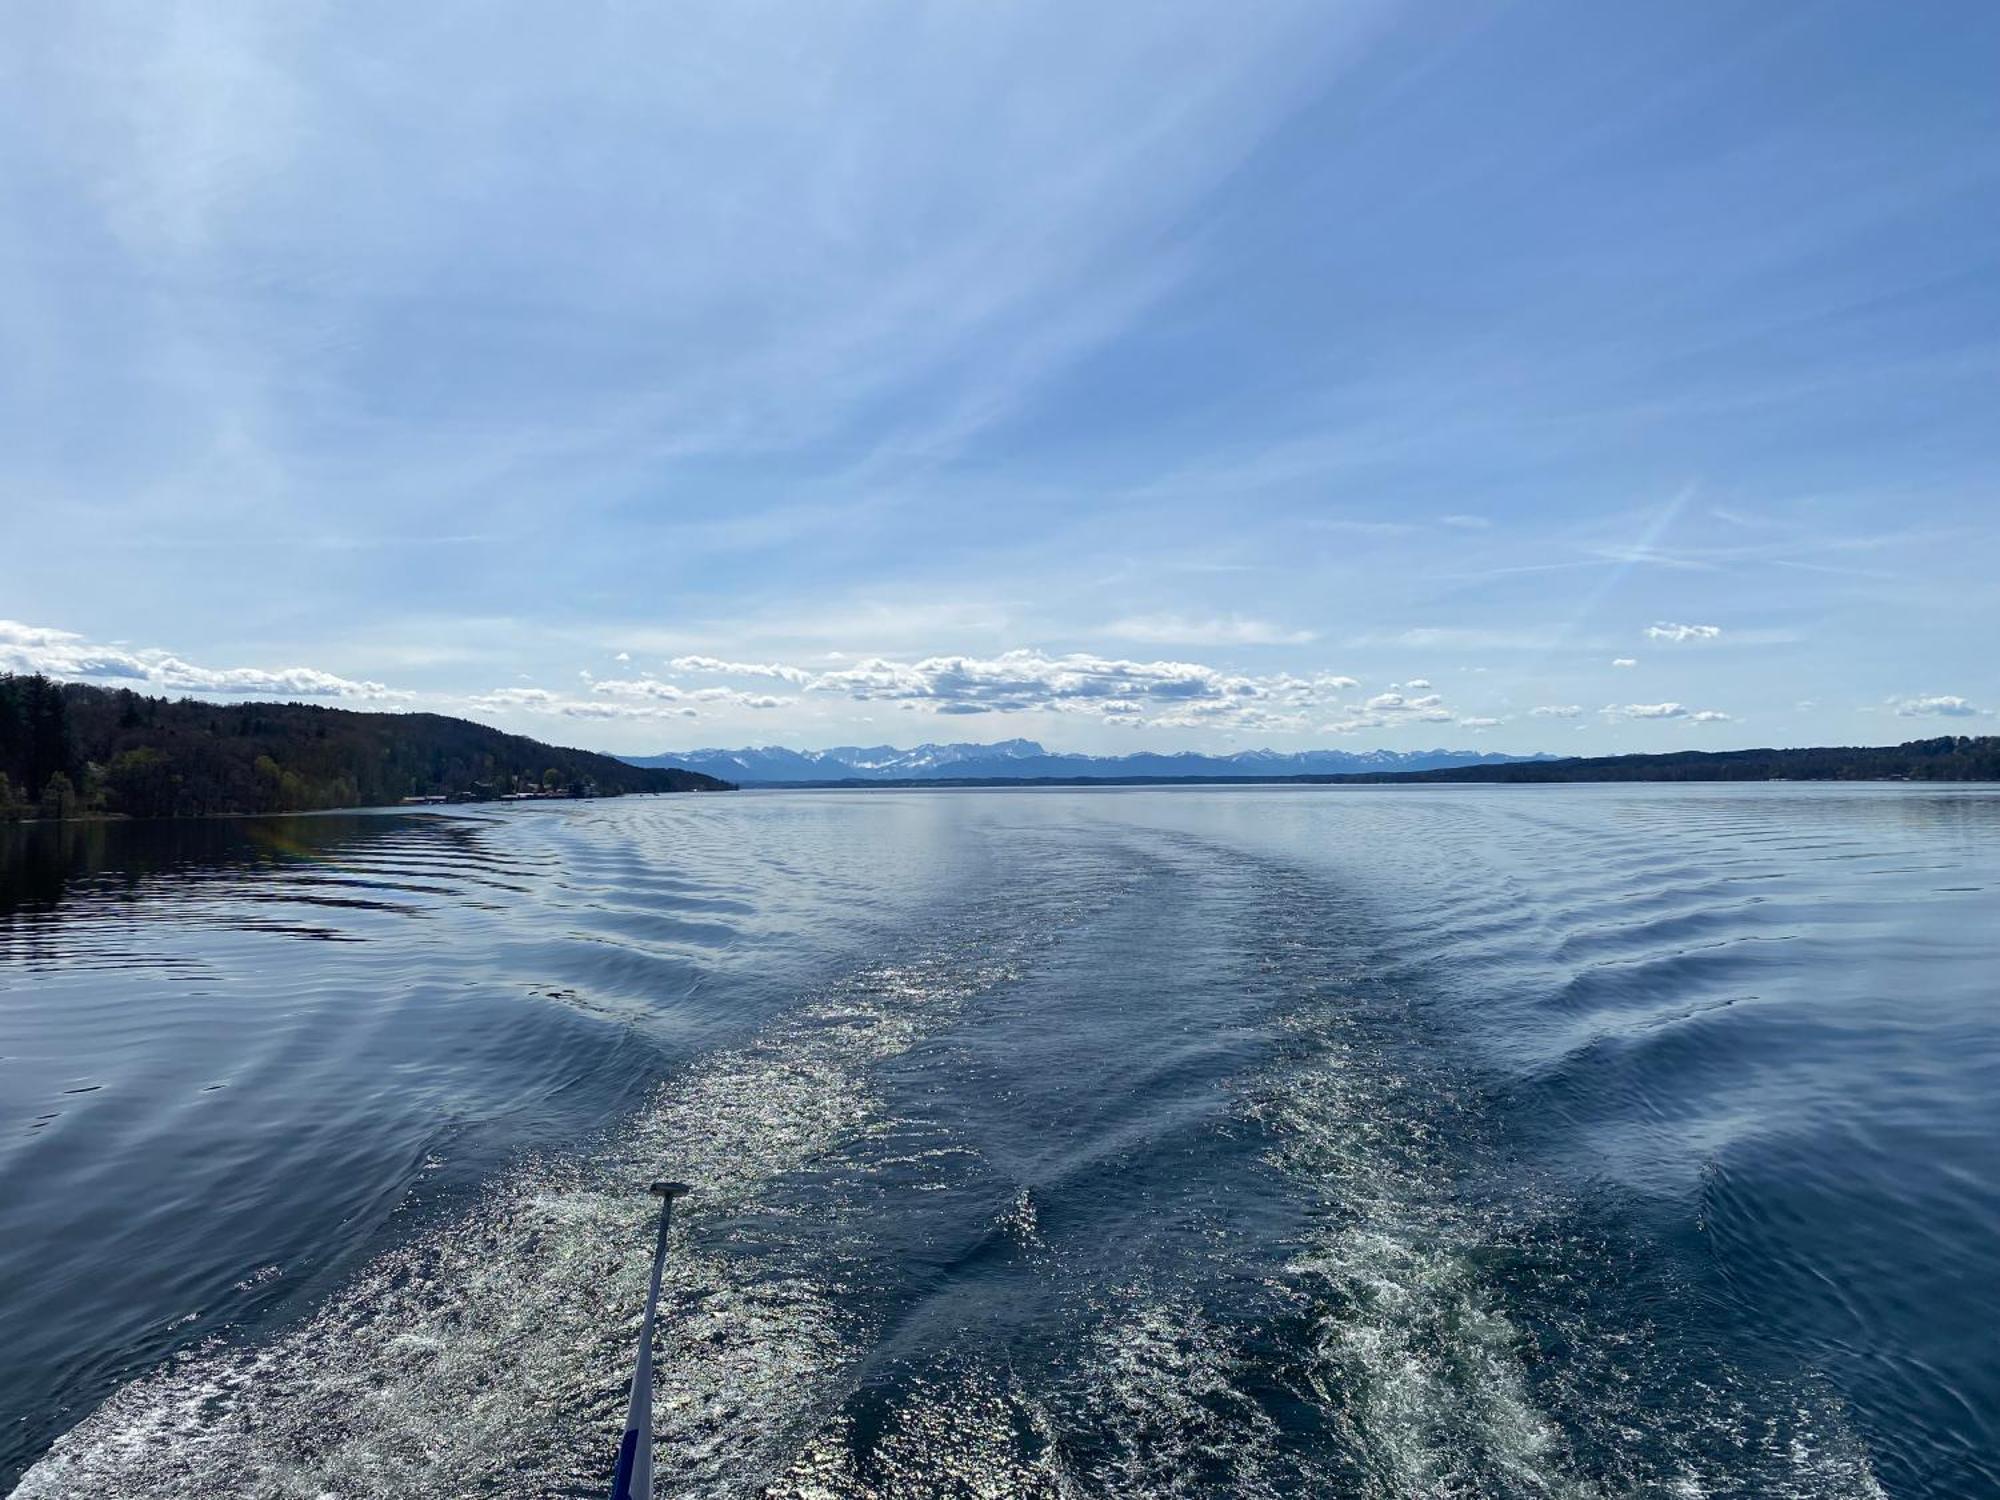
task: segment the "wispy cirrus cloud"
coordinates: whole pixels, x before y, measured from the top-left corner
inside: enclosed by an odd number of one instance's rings
[[[1317,640],[1317,631],[1289,628],[1263,620],[1236,616],[1197,618],[1167,614],[1126,617],[1103,627],[1100,633],[1111,638],[1153,644],[1232,645],[1302,645]]]
[[[1357,646],[1387,645],[1441,651],[1468,651],[1491,650],[1543,652],[1558,649],[1567,643],[1565,630],[1555,626],[1490,627],[1424,626],[1393,630],[1371,630],[1354,637],[1350,644]]]
[[[1645,634],[1649,639],[1678,643],[1718,639],[1722,634],[1721,628],[1710,624],[1686,624],[1667,622],[1658,622],[1646,628]]]
[[[393,690],[381,682],[352,679],[306,666],[213,668],[191,663],[168,650],[99,643],[73,632],[0,619],[0,670],[41,674],[65,680],[115,684],[160,691],[277,698],[343,698],[388,702],[408,699],[413,695]]]

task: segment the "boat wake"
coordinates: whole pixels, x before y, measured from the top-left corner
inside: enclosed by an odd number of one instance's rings
[[[382,1255],[307,1320],[259,1344],[216,1341],[119,1390],[27,1473],[18,1496],[275,1497],[600,1494],[621,1422],[656,1206],[638,1187],[666,1175],[698,1185],[674,1220],[654,1409],[661,1470],[675,1494],[793,1497],[1012,1496],[1873,1496],[1880,1492],[1834,1401],[1802,1380],[1744,1373],[1676,1328],[1695,1296],[1641,1240],[1506,1157],[1490,1125],[1491,1101],[1411,997],[1378,973],[1354,908],[1312,876],[1198,842],[1131,836],[984,895],[894,960],[864,965],[737,1046],[695,1063],[590,1156],[526,1161],[470,1208]],[[1151,994],[1157,972],[1183,973],[1179,1011]],[[1062,1069],[1082,1038],[1094,1067]],[[1181,1037],[1137,1057],[1138,1036]]]

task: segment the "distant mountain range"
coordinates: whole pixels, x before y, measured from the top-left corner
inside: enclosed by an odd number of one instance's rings
[[[1015,740],[993,745],[925,745],[906,751],[884,746],[801,752],[778,748],[701,751],[631,759],[638,766],[675,765],[743,784],[783,785],[1013,781],[1047,779],[1078,781],[1302,779],[1351,782],[1475,782],[1490,783],[1752,781],[2000,781],[2000,737],[1946,736],[1888,747],[1817,747],[1675,752],[1580,758],[1543,755],[1516,757],[1467,751],[1245,752],[1227,756],[1138,754],[1110,757],[1052,754],[1032,741]]]
[[[1551,758],[1512,756],[1466,750],[1280,752],[1260,749],[1224,755],[1140,752],[1115,757],[1052,752],[1032,740],[1013,739],[991,744],[924,744],[908,750],[885,745],[800,751],[778,746],[694,750],[623,759],[636,766],[683,768],[747,785],[1053,778],[1111,779],[1203,777],[1259,778],[1405,772],[1507,764]]]

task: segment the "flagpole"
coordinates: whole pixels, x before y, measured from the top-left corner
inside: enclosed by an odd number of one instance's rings
[[[661,1215],[625,1428],[621,1442],[610,1500],[652,1500],[653,1484],[651,1403],[653,1380],[653,1338],[674,1199],[691,1191],[687,1184],[661,1181],[650,1184],[650,1191],[663,1199]]]

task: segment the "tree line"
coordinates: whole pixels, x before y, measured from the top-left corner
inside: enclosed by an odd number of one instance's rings
[[[397,803],[415,795],[464,800],[505,795],[526,787],[594,795],[728,789],[719,779],[675,768],[641,768],[592,752],[561,748],[443,715],[357,712],[306,703],[218,704],[54,681],[39,675],[0,674],[0,818],[165,817],[291,812]]]
[[[1331,777],[1289,778],[1353,782],[1454,782],[1507,783],[1828,780],[2000,781],[2000,737],[1941,736],[1888,747],[1831,747],[1678,752],[1524,762],[1401,773],[1368,773]]]

